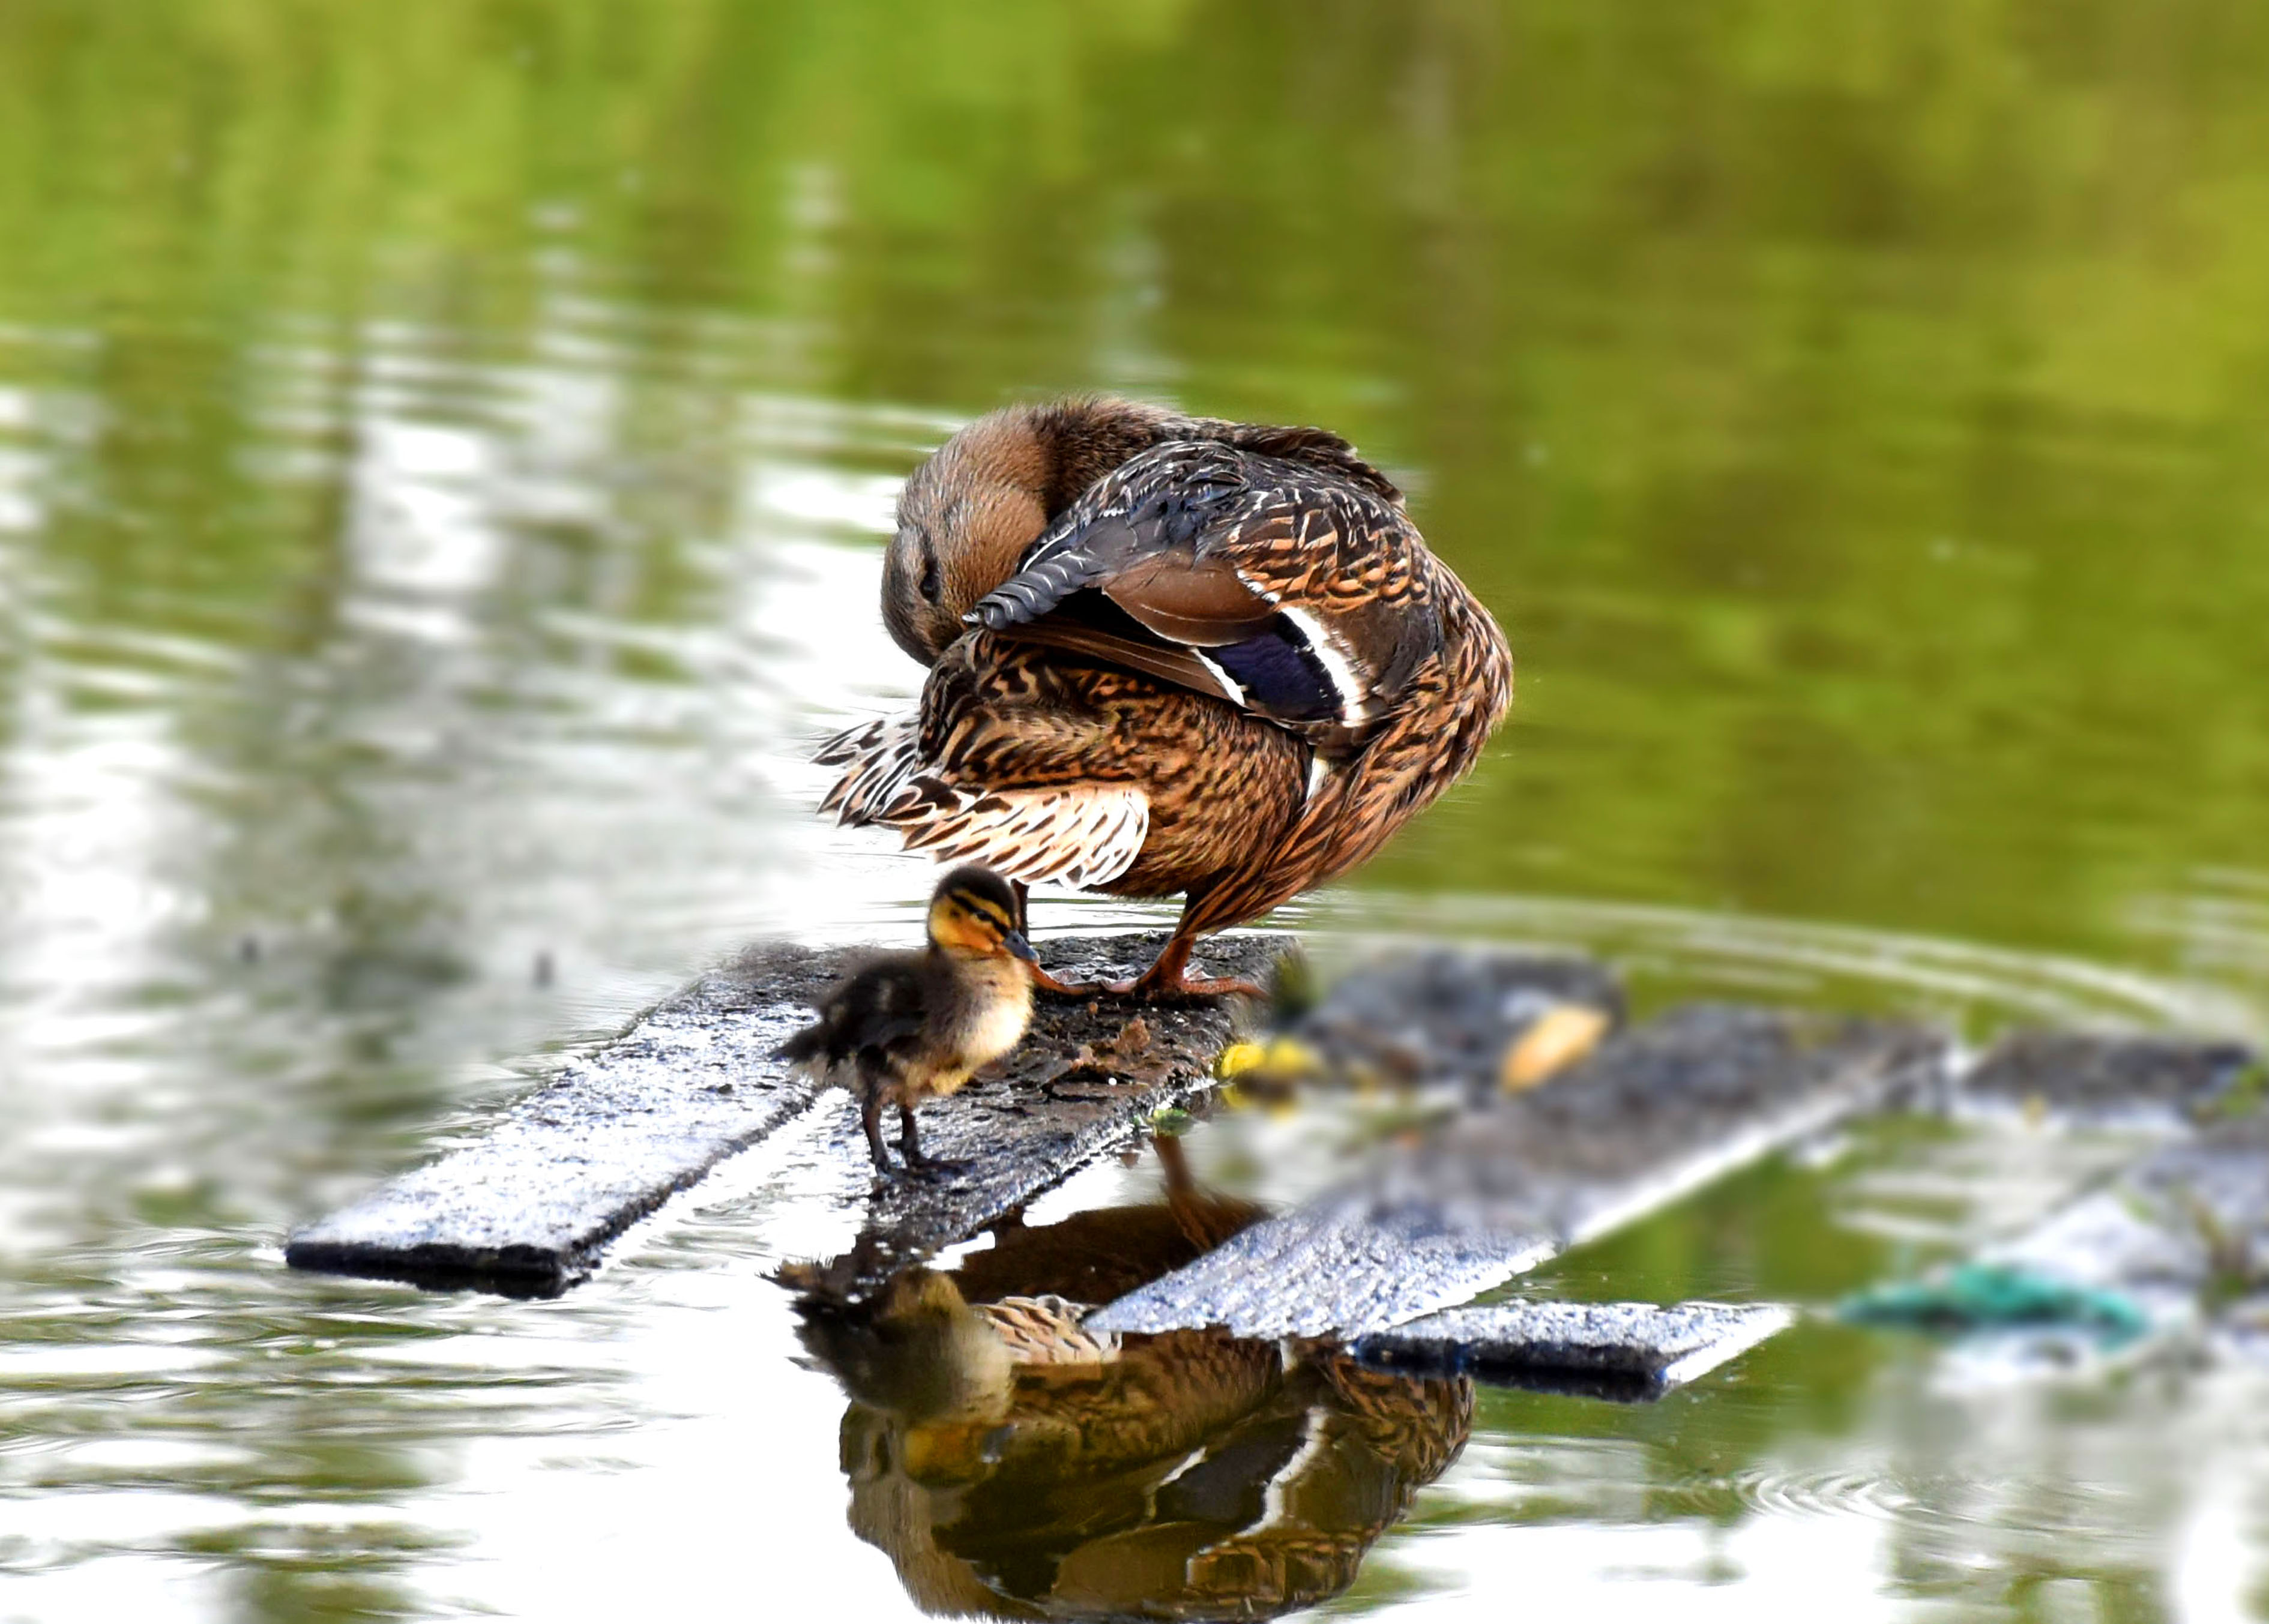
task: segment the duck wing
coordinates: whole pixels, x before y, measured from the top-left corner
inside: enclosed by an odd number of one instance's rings
[[[1120,720],[1142,697],[1124,691],[1141,681],[1110,669],[1064,669],[1033,650],[981,635],[961,639],[935,666],[919,712],[863,724],[827,741],[817,760],[844,770],[820,808],[846,824],[876,824],[898,830],[905,846],[945,860],[978,861],[1021,882],[1090,888],[1115,882],[1138,860],[1149,831],[1149,800],[1122,757],[1133,747]]]
[[[1205,439],[1166,444],[1131,459],[1083,495],[1027,553],[1018,572],[976,606],[970,621],[1001,634],[1087,653],[1212,696],[1300,734],[1327,752],[1357,747],[1392,708],[1418,668],[1440,648],[1441,628],[1429,609],[1423,546],[1386,482],[1314,459]]]

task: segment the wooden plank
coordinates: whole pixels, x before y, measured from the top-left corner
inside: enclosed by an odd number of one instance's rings
[[[2178,1126],[2211,1116],[2221,1109],[2250,1075],[2258,1080],[2258,1055],[2242,1043],[2156,1035],[2078,1033],[2029,1030],[2013,1034],[1995,1044],[1961,1082],[1961,1095],[1968,1101],[2008,1109],[2041,1110],[2086,1120]]]
[[[1492,1384],[1634,1401],[1652,1399],[1713,1369],[1794,1323],[1794,1314],[1783,1305],[1696,1303],[1664,1307],[1646,1303],[1511,1302],[1445,1311],[1361,1338],[1350,1350],[1363,1362],[1401,1372],[1469,1376]]]
[[[814,1089],[769,1057],[782,1037],[809,1019],[815,998],[840,973],[846,954],[775,944],[758,947],[653,1009],[617,1039],[579,1058],[506,1111],[477,1141],[398,1177],[290,1236],[285,1257],[292,1267],[533,1296],[555,1295],[589,1275],[615,1236],[730,1155],[760,1140],[814,1103]],[[999,1073],[921,1111],[925,1148],[975,1163],[952,1182],[899,1185],[881,1190],[868,1210],[861,1268],[879,1273],[966,1236],[1048,1188],[1089,1161],[1134,1140],[1151,1112],[1208,1085],[1208,1069],[1241,1015],[1234,1002],[1139,1013],[1117,1001],[1040,1000],[1030,1037]],[[1165,938],[1158,934],[1050,939],[1042,949],[1059,971],[1127,977],[1147,963]],[[1274,938],[1249,934],[1208,941],[1203,956],[1214,973],[1263,976],[1279,948]],[[829,1152],[861,1169],[868,1163],[846,1096],[837,1095],[844,1120]]]
[[[1393,1156],[1372,1174],[1314,1202],[1248,1229],[1210,1255],[1105,1307],[1088,1321],[1097,1329],[1126,1332],[1223,1326],[1243,1337],[1360,1337],[1461,1303],[1575,1244],[1656,1208],[1737,1166],[1941,1078],[1949,1051],[1943,1035],[1914,1024],[1715,1005],[1688,1007],[1609,1041],[1589,1060],[1531,1092],[1474,1108],[1415,1150]]]
[[[1496,1092],[1509,1050],[1541,1015],[1561,1006],[1573,1004],[1600,1011],[1611,1028],[1622,1024],[1625,994],[1608,968],[1591,959],[1511,952],[1476,946],[1407,945],[1358,961],[1334,982],[1317,1007],[1290,1023],[1289,1033],[1315,1051],[1335,1073],[1401,1085],[1456,1084],[1480,1095]]]

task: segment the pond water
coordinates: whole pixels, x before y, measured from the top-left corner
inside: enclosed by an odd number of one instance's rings
[[[895,484],[960,420],[1010,398],[1099,388],[1346,432],[1405,484],[1428,536],[1501,616],[1521,665],[1515,716],[1469,785],[1289,924],[1597,948],[1652,1002],[1703,991],[1925,1013],[1980,1035],[2016,1018],[2120,1022],[2260,1037],[2269,1026],[2269,12],[2240,0],[1481,4],[1046,7],[409,0],[384,6],[23,3],[0,11],[0,1619],[713,1615],[905,1617],[910,1589],[846,1514],[845,1394],[804,1353],[772,1267],[824,1251],[839,1217],[799,1201],[795,1133],[732,1164],[559,1302],[509,1303],[286,1273],[283,1232],[477,1125],[559,1046],[595,1038],[741,941],[908,936],[928,869],[812,818],[811,740],[914,689],[873,609]],[[1416,1495],[1327,1612],[1444,1619],[1580,1606],[1598,1616],[2215,1619],[2269,1613],[2269,1379],[2229,1369],[2149,1366],[2116,1381],[1993,1381],[1936,1346],[1812,1322],[1656,1406],[1483,1391],[1458,1460]],[[2020,1226],[2118,1150],[2082,1135],[1886,1125],[1830,1160],[1779,1161],[1551,1270],[1573,1294],[1757,1296],[1811,1305]],[[1055,1216],[1155,1192],[1149,1170],[1105,1167],[1049,1199]],[[1046,898],[1042,928],[1157,920],[1162,910]]]

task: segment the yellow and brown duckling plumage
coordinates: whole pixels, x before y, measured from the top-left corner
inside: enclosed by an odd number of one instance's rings
[[[1363,860],[1471,766],[1511,702],[1512,664],[1504,639],[1486,610],[1423,543],[1393,484],[1330,432],[1190,417],[1120,399],[1013,407],[957,433],[908,480],[884,568],[883,614],[896,641],[932,669],[917,712],[850,729],[828,742],[817,758],[843,771],[824,806],[846,823],[895,829],[908,847],[986,862],[1022,885],[1051,882],[1127,896],[1186,895],[1183,919],[1157,963],[1127,990],[1155,998],[1254,989],[1186,974],[1197,935],[1248,919]]]
[[[1024,1035],[1031,1012],[1032,951],[1017,926],[1017,898],[1001,876],[979,866],[965,866],[948,874],[936,888],[928,911],[925,949],[876,957],[854,971],[822,1000],[819,1021],[793,1036],[775,1052],[824,1081],[848,1088],[861,1102],[862,1126],[876,1168],[886,1175],[894,1172],[881,1134],[880,1116],[885,1104],[897,1107],[901,1125],[901,1148],[908,1170],[926,1171],[950,1165],[921,1153],[914,1113],[920,1101],[957,1092],[978,1069],[1011,1051]]]

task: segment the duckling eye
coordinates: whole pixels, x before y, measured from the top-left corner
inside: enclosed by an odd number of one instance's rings
[[[1011,923],[991,901],[957,892],[951,899],[964,917],[998,934],[1005,934],[1013,927]]]
[[[938,564],[934,547],[925,535],[922,545],[922,567],[918,587],[926,602],[935,604],[939,602],[942,587]]]

